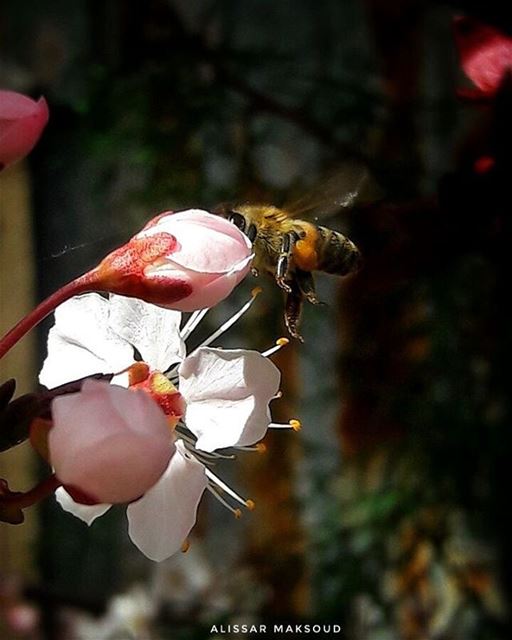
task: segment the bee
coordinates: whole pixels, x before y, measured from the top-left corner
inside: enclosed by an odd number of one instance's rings
[[[304,300],[314,305],[321,304],[316,293],[313,272],[319,271],[340,276],[345,276],[358,270],[361,264],[361,253],[355,244],[341,232],[295,217],[291,210],[270,205],[243,204],[236,206],[223,205],[217,212],[229,220],[245,234],[253,244],[254,256],[252,271],[254,275],[264,272],[270,274],[285,294],[284,322],[288,332],[293,337],[304,342],[298,330]],[[340,205],[347,206],[348,200]]]

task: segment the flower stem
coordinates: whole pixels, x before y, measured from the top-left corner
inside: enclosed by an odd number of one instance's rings
[[[63,484],[54,473],[52,475],[43,480],[37,485],[25,493],[17,492],[13,492],[6,495],[0,495],[0,503],[14,505],[20,509],[24,509],[31,506],[52,494]]]
[[[38,306],[15,325],[0,341],[0,359],[30,330],[38,324],[52,312],[60,304],[72,297],[79,294],[94,290],[94,277],[90,276],[95,272],[89,272],[79,277],[62,287],[43,301]]]

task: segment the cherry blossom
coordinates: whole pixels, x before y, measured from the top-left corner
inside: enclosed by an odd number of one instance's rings
[[[97,373],[115,373],[111,383],[139,388],[148,382],[147,390],[158,400],[158,392],[152,383],[155,373],[177,387],[184,402],[184,414],[175,427],[174,436],[169,435],[169,443],[175,440],[176,453],[159,479],[140,499],[127,506],[130,538],[148,558],[161,561],[179,550],[195,522],[197,507],[206,488],[238,516],[239,510],[231,505],[231,500],[252,509],[251,501],[243,499],[212,472],[210,462],[224,455],[218,449],[232,448],[248,450],[264,436],[268,427],[294,427],[298,424],[274,425],[271,421],[269,402],[278,395],[281,373],[268,357],[279,345],[262,354],[256,351],[221,349],[208,346],[250,307],[252,299],[196,350],[186,357],[185,340],[195,328],[207,310],[195,312],[180,330],[181,314],[140,300],[113,295],[108,300],[96,294],[88,294],[66,301],[55,311],[55,324],[49,332],[47,357],[40,375],[41,383],[51,388],[70,380]],[[109,504],[91,505],[79,504],[61,487],[56,493],[61,506],[89,524],[109,508]],[[142,369],[142,362],[148,369],[143,382],[133,373]]]

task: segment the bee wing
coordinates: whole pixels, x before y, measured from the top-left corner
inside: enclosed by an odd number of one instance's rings
[[[368,199],[371,181],[368,169],[358,164],[347,164],[333,172],[316,186],[300,197],[287,204],[282,208],[293,218],[307,218],[316,220],[333,216],[343,210],[352,208],[356,202]]]

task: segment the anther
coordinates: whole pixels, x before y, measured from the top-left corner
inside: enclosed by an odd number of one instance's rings
[[[242,511],[238,508],[233,510],[233,513],[236,519],[240,519],[242,515]]]
[[[253,511],[255,507],[255,503],[253,500],[249,499],[247,500],[246,501],[246,506],[249,511]]]
[[[265,444],[261,442],[255,445],[256,451],[259,453],[265,453],[267,450],[267,448]]]
[[[190,547],[190,543],[188,539],[185,539],[182,544],[180,549],[182,553],[186,553],[189,549]]]
[[[251,295],[254,297],[262,293],[263,289],[259,286],[252,288]]]
[[[274,346],[261,354],[266,357],[267,357],[274,354],[275,353],[283,347],[289,344],[289,339],[284,337],[280,337],[282,338],[277,339]]]
[[[296,419],[291,419],[289,422],[290,427],[296,432],[300,430],[302,426],[300,421]]]

